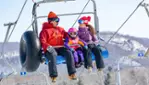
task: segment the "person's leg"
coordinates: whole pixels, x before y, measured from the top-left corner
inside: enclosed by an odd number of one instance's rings
[[[77,51],[71,53],[73,53],[73,54],[75,65],[76,68],[79,68],[80,67],[79,62],[79,57],[77,53]]]
[[[83,64],[84,66],[84,57],[82,49],[76,49],[77,53],[79,59],[78,68],[82,66]]]
[[[75,65],[73,56],[71,51],[66,49],[67,48],[59,48],[58,51],[58,55],[63,55],[61,56],[65,57],[67,66],[67,68],[69,76],[73,77],[70,79],[76,79],[75,73],[76,73]]]
[[[79,57],[80,61],[80,62],[84,62],[84,58],[82,50],[78,49],[75,51],[77,51],[77,55],[79,55],[80,59]]]
[[[73,53],[73,55],[75,63],[78,63],[79,61],[78,55],[76,51]]]
[[[84,57],[84,64],[85,68],[92,67],[92,62],[91,53],[90,49],[85,49],[83,46],[82,49]]]
[[[46,51],[45,55],[48,59],[49,61],[48,65],[49,69],[49,75],[51,78],[56,77],[58,76],[56,64],[56,57],[57,55],[47,52]]]
[[[104,63],[103,58],[101,54],[100,49],[98,47],[97,48],[95,44],[94,47],[92,49],[93,54],[95,55],[95,59],[97,68],[98,69],[104,68]]]

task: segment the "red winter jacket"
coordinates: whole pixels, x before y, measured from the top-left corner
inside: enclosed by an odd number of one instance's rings
[[[54,28],[52,24],[50,24],[47,22],[46,21],[43,25],[42,30],[40,33],[40,38],[39,36],[41,44],[41,45],[44,50],[45,51],[46,51],[48,46],[63,46],[64,44],[63,38],[64,40],[65,38],[67,35],[67,34],[64,29],[58,26]]]

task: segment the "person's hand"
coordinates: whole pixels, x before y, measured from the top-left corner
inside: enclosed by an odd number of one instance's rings
[[[100,44],[96,45],[100,47],[101,45]]]
[[[90,41],[86,44],[93,44],[93,41]]]
[[[69,49],[73,52],[74,52],[76,51],[72,48]]]
[[[54,48],[52,46],[48,46],[47,50],[49,53],[53,53],[52,52]]]
[[[93,42],[95,43],[99,43],[99,41],[97,40],[95,41]]]
[[[94,41],[94,43],[96,46],[100,46],[100,44],[98,40],[96,41]]]
[[[88,49],[88,46],[84,46],[85,49]]]
[[[57,56],[57,52],[56,51],[52,46],[48,46],[47,51],[52,54],[56,56]]]

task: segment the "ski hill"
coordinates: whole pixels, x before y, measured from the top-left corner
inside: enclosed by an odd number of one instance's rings
[[[121,77],[122,81],[122,85],[149,85],[148,82],[149,69],[148,68],[149,62],[148,58],[140,57],[138,57],[138,53],[145,53],[147,49],[149,46],[149,39],[145,38],[140,38],[127,35],[117,34],[106,46],[109,51],[109,58],[105,59],[104,58],[105,63],[104,76],[104,80],[105,85],[116,85],[116,80],[117,64],[119,61],[120,67]],[[47,73],[48,71],[48,67],[42,63],[39,68],[36,72],[30,73],[29,73],[25,76],[20,76],[21,64],[20,66],[19,57],[19,43],[17,42],[9,42],[5,45],[4,52],[4,56],[2,56],[2,53],[0,53],[0,77],[4,77],[4,79],[2,80],[0,85],[53,85],[49,82],[50,80]],[[57,85],[102,85],[101,81],[100,76],[101,75],[97,74],[96,69],[93,69],[93,73],[89,74],[87,70],[82,67],[78,69],[77,70],[77,75],[79,76],[79,80],[76,82],[71,82],[68,78],[66,69],[66,65],[58,65],[58,68],[59,76]],[[101,45],[105,45],[103,44],[108,41],[108,39],[112,36],[113,32],[101,32],[100,35],[104,40],[105,41],[101,41]],[[12,72],[12,70],[9,66],[5,61],[5,60],[15,69],[17,73],[8,77],[5,76]],[[2,47],[2,43],[0,43],[0,47]],[[3,52],[2,51],[0,48],[0,52]]]

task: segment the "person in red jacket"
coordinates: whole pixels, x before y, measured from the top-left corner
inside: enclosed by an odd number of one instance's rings
[[[63,47],[55,48],[57,46],[64,46],[64,42],[63,40],[67,35],[67,34],[63,28],[58,26],[59,20],[58,16],[53,12],[50,12],[48,16],[48,22],[46,22],[43,24],[42,31],[40,33],[40,39],[41,45],[44,51],[45,55],[49,61],[48,65],[49,69],[49,76],[51,77],[52,81],[52,82],[56,82],[56,79],[58,75],[56,65],[56,56],[58,55],[62,55],[66,60],[67,68],[70,79],[74,80],[77,79],[76,74],[75,76],[76,71],[74,61],[73,56],[70,50],[67,50],[67,49]]]

